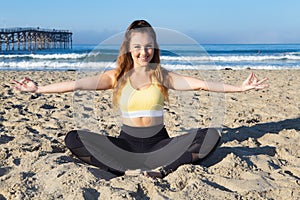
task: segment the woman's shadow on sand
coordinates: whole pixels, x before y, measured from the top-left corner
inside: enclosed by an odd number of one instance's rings
[[[276,152],[276,147],[267,145],[268,146],[260,146],[260,143],[256,140],[267,134],[277,134],[283,130],[293,130],[300,131],[300,116],[299,118],[287,119],[282,121],[274,122],[262,123],[251,126],[243,126],[235,128],[227,128],[229,127],[223,129],[223,133],[220,145],[223,143],[225,143],[236,140],[236,141],[241,142],[248,140],[250,138],[255,142],[257,142],[257,147],[248,147],[244,146],[240,147],[224,147],[220,146],[210,155],[206,158],[196,163],[194,163],[205,167],[209,167],[214,165],[222,161],[225,157],[231,153],[233,153],[238,156],[243,160],[246,161],[249,166],[256,166],[248,157],[258,155],[263,155],[274,156]],[[275,169],[280,167],[273,165]]]

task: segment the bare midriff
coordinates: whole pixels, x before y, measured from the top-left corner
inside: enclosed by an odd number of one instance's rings
[[[142,127],[153,126],[163,124],[163,117],[145,117],[129,118],[124,118],[124,117],[122,118],[123,124],[130,126],[137,127]]]

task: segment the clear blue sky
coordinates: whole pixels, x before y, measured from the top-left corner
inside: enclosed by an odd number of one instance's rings
[[[1,1],[0,10],[0,28],[21,27],[35,27],[63,29],[71,30],[74,34],[73,39],[75,43],[97,44],[112,35],[124,31],[131,22],[136,19],[145,19],[151,23],[154,27],[158,27],[172,29],[183,33],[196,40],[201,44],[208,43],[300,43],[300,0],[184,0],[148,0],[144,1],[138,0],[108,0],[104,1],[100,0],[84,0],[79,1],[69,0],[53,0],[49,1],[37,0],[8,0],[6,1]]]

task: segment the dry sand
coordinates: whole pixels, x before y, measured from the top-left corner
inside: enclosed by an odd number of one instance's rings
[[[184,165],[163,179],[155,179],[143,176],[131,177],[122,176],[118,177],[102,170],[85,164],[74,158],[64,145],[64,137],[67,132],[78,127],[88,128],[92,130],[103,129],[106,134],[117,135],[119,128],[116,118],[111,116],[110,91],[93,93],[93,100],[81,100],[88,97],[82,97],[79,92],[75,97],[73,93],[38,95],[18,92],[11,89],[8,81],[26,76],[30,77],[40,84],[44,84],[67,80],[74,80],[77,76],[76,72],[1,71],[0,148],[0,199],[138,199],[283,199],[300,199],[300,74],[300,70],[260,71],[251,70],[261,77],[269,77],[270,88],[260,91],[250,91],[243,93],[231,93],[219,98],[225,97],[224,105],[219,106],[218,111],[224,128],[221,146],[204,162]],[[167,109],[166,125],[171,135],[180,134],[185,131],[183,125],[187,125],[187,129],[199,127],[205,127],[214,124],[212,117],[212,94],[202,91],[185,94],[178,94],[171,98],[171,102],[176,104]],[[249,74],[250,70],[238,71],[230,70],[218,71],[225,83],[237,84],[244,80]],[[191,115],[190,122],[180,121],[180,115],[188,115],[189,111]],[[90,115],[92,119],[90,124],[82,123],[81,118]],[[182,71],[195,76],[202,77],[203,72],[191,71]],[[80,107],[75,103],[81,101],[93,102]],[[192,107],[188,112],[181,108]],[[83,113],[88,110],[93,115]],[[190,99],[197,104],[188,103]]]

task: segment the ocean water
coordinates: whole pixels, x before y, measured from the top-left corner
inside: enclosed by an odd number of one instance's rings
[[[187,69],[207,70],[222,69],[232,69],[236,70],[245,69],[274,69],[278,70],[287,69],[300,69],[300,44],[254,44],[250,45],[242,44],[241,45],[235,44],[231,45],[227,44],[212,44],[202,45],[194,44],[184,45],[160,45],[162,66],[170,70]],[[105,70],[114,68],[119,49],[119,45],[73,45],[73,49],[60,49],[42,50],[33,52],[25,51],[20,51],[0,52],[0,70]]]

